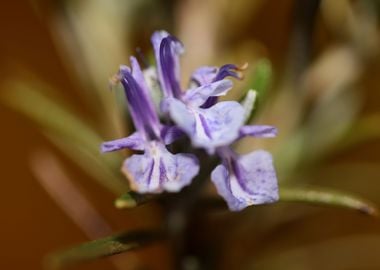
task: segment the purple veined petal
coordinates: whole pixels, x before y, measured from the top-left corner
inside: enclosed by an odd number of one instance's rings
[[[161,61],[156,64],[160,66],[161,73],[162,77],[159,77],[162,90],[163,90],[164,97],[173,97],[180,98],[182,95],[182,91],[180,85],[180,75],[179,56],[184,53],[184,48],[181,42],[173,36],[170,35],[162,39],[160,46],[159,55],[159,60]]]
[[[132,75],[140,87],[141,91],[141,93],[140,94],[145,101],[145,108],[143,108],[144,112],[145,113],[146,113],[149,118],[151,122],[150,124],[156,127],[160,126],[159,125],[159,120],[155,108],[151,93],[145,80],[145,77],[136,58],[134,57],[130,57],[130,59],[132,70]]]
[[[278,132],[276,127],[267,125],[245,125],[240,128],[239,133],[239,138],[240,138],[248,136],[258,137],[267,138],[271,138],[277,136],[277,132]]]
[[[237,78],[241,78],[241,75],[237,72],[242,69],[233,64],[227,64],[220,67],[220,68],[214,79],[214,81],[218,81],[223,79],[229,76]]]
[[[239,211],[248,206],[276,202],[279,198],[278,186],[277,179],[271,155],[267,151],[259,150],[243,156],[238,157],[230,161],[226,161],[221,165],[217,166],[213,171],[211,175],[211,181],[215,184],[217,191],[226,201],[230,210],[233,211]]]
[[[158,77],[163,93],[165,97],[180,97],[181,91],[179,81],[180,74],[179,73],[179,55],[183,53],[184,49],[182,44],[175,38],[165,31],[156,31],[152,36],[151,40],[154,48],[155,58],[156,60]]]
[[[121,66],[119,74],[121,82],[124,88],[133,122],[137,130],[143,135],[150,139],[155,139],[159,138],[160,132],[160,125],[158,117],[154,107],[152,99],[148,91],[143,74],[135,58],[131,57],[132,70],[125,66]]]
[[[191,76],[191,80],[193,81],[199,86],[206,84],[209,84],[213,82],[218,72],[218,67],[204,66],[197,69],[193,72]]]
[[[206,102],[207,99],[211,96],[220,96],[224,95],[231,89],[233,85],[232,81],[225,79],[226,80],[222,80],[208,84],[202,85],[199,87],[191,89],[185,92],[183,99],[184,102],[194,107],[199,107]]]
[[[242,78],[242,75],[238,72],[246,68],[246,66],[244,66],[240,68],[233,64],[226,64],[219,68],[219,69],[212,82],[216,82],[222,80],[228,76],[240,79]],[[216,104],[218,100],[218,96],[210,96],[204,103],[201,107],[204,108],[209,108]]]
[[[162,40],[168,36],[169,36],[169,33],[163,30],[159,31],[155,31],[152,36],[151,39],[152,44],[153,46],[156,63],[156,64],[158,79],[162,85],[163,79],[162,74],[162,70],[160,56],[160,47]]]
[[[147,84],[145,80],[145,77],[136,58],[132,56],[133,57],[130,57],[131,68],[131,72],[133,77],[141,88],[141,93],[147,101],[147,105],[150,107],[149,110],[153,110],[153,103],[151,99],[150,92],[150,91]]]
[[[101,144],[101,151],[102,153],[115,151],[120,150],[126,148],[134,150],[144,150],[145,146],[145,140],[138,132],[134,132],[133,134],[127,137],[110,141],[105,142]]]
[[[172,119],[190,138],[194,146],[206,149],[212,155],[217,147],[228,145],[237,139],[239,135],[239,130],[243,123],[244,119],[244,111],[242,107],[239,103],[232,101],[221,102],[208,109],[193,108],[176,99],[169,99],[169,112]]]
[[[199,68],[193,72],[191,76],[191,80],[195,81],[198,85],[199,86],[222,80],[228,76],[240,79],[242,75],[238,72],[242,69],[233,64],[226,64],[219,68],[210,66],[204,66]]]
[[[173,192],[178,192],[184,187],[190,184],[192,180],[199,172],[199,163],[195,156],[188,154],[171,154],[162,143],[155,141],[151,141],[144,154],[140,155],[133,155],[124,162],[123,171],[126,174],[130,181],[131,189],[140,193],[159,193],[164,191]]]
[[[179,128],[176,126],[163,126],[163,127],[161,130],[161,137],[165,145],[168,145],[172,143],[181,137],[185,135],[183,131]]]

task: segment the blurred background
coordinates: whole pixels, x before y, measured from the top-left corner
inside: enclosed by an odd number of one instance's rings
[[[245,89],[259,87],[258,107],[253,122],[278,126],[279,137],[272,140],[246,140],[236,148],[243,152],[249,149],[264,148],[274,153],[280,185],[318,186],[356,194],[380,206],[380,87],[379,28],[380,2],[376,0],[339,1],[295,0],[268,1],[258,0],[106,0],[59,1],[47,0],[4,1],[0,10],[0,97],[2,191],[0,199],[0,269],[41,269],[44,256],[54,251],[119,231],[159,227],[163,221],[162,209],[155,201],[126,211],[114,208],[114,199],[126,189],[126,182],[118,169],[127,152],[103,156],[98,153],[99,142],[128,135],[128,125],[121,91],[108,91],[108,79],[117,71],[119,64],[128,64],[129,55],[143,53],[148,61],[153,60],[149,37],[155,30],[164,29],[176,35],[185,44],[186,52],[182,60],[183,85],[197,66],[250,63],[243,81],[235,81],[235,89],[230,97],[239,98]],[[280,202],[274,205],[252,207],[240,213],[230,213],[222,209],[202,209],[194,213],[184,237],[188,256],[184,261],[183,269],[292,269],[371,270],[380,269],[380,222],[376,218],[346,209]],[[76,266],[69,269],[175,269],[170,244],[164,240],[140,250]],[[210,185],[208,193],[215,193]]]

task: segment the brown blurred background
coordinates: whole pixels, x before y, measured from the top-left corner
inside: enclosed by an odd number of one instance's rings
[[[211,63],[220,64],[219,55],[225,55],[224,60],[242,62],[246,56],[253,60],[265,56],[273,62],[274,76],[270,93],[278,93],[296,84],[287,82],[293,80],[312,90],[308,94],[296,93],[288,107],[290,115],[297,96],[309,106],[330,81],[347,80],[360,102],[357,116],[380,115],[380,63],[378,55],[379,26],[376,21],[372,41],[364,40],[352,45],[346,25],[352,22],[355,29],[356,14],[346,15],[345,5],[322,3],[315,15],[315,23],[311,26],[296,11],[303,4],[292,0],[270,1],[234,1],[201,0],[171,1],[167,0],[137,4],[133,1],[127,1],[143,18],[122,21],[128,30],[125,51],[127,57],[137,45],[149,52],[149,37],[153,30],[165,28],[179,35],[188,50],[185,60],[185,74],[197,66]],[[122,213],[113,207],[114,196],[89,180],[89,176],[42,135],[32,120],[1,104],[1,147],[2,189],[0,203],[0,269],[42,269],[41,262],[44,255],[58,249],[88,240],[86,234],[69,218],[40,185],[30,168],[31,160],[34,154],[48,149],[60,158],[72,179],[78,179],[79,186],[115,231],[149,226],[160,221],[159,213],[152,217],[156,206],[148,205]],[[292,205],[286,209],[290,215],[281,223],[271,222],[272,217],[267,217],[260,221],[254,218],[279,213],[277,206],[268,206],[252,210],[252,217],[246,218],[244,226],[234,224],[235,215],[224,217],[210,215],[203,224],[197,226],[199,241],[215,242],[202,248],[212,248],[218,244],[217,239],[222,238],[229,243],[219,267],[223,269],[244,269],[234,264],[243,257],[258,258],[250,269],[380,269],[380,221],[348,210]],[[76,112],[96,126],[97,120],[82,98],[83,82],[68,71],[58,40],[52,29],[60,26],[55,17],[65,1],[31,1],[21,0],[4,2],[0,11],[0,85],[2,93],[11,90],[7,84],[10,80],[41,79],[59,91],[60,97],[72,106]],[[369,139],[326,157],[315,167],[305,164],[305,169],[298,175],[299,179],[308,172],[309,182],[354,192],[380,205],[380,139],[376,132]],[[170,257],[166,248],[159,244],[123,257],[126,269],[168,269]],[[113,269],[107,260],[99,261],[79,266],[78,269]],[[314,34],[297,48],[298,31],[310,31]],[[227,221],[227,228],[206,233],[217,220]],[[112,70],[106,70],[104,77],[99,79],[107,92],[107,78],[112,75]],[[343,59],[326,66],[315,64],[324,59]],[[273,113],[264,118],[271,122],[287,122],[281,119],[272,120],[277,114]],[[376,131],[380,126],[377,117],[370,124]],[[359,51],[360,56],[352,55],[348,45]],[[99,54],[99,62],[105,61],[104,54]],[[224,36],[210,41],[212,35]],[[304,50],[307,46],[305,55],[298,54],[299,50]],[[352,70],[345,70],[354,60]],[[142,261],[149,266],[139,268]],[[344,17],[353,15],[353,22]],[[120,63],[126,63],[126,58],[120,58]],[[88,82],[87,86],[90,90],[94,85]],[[103,137],[110,138],[104,130]],[[352,4],[356,1],[341,1]],[[277,225],[266,226],[266,222]],[[293,217],[302,212],[299,218]]]

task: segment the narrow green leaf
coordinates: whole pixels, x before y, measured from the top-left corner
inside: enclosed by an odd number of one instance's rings
[[[88,242],[51,255],[47,257],[45,262],[48,269],[60,269],[66,266],[80,263],[93,260],[100,258],[118,254],[139,248],[154,241],[159,240],[162,236],[162,234],[158,232],[140,231],[134,232],[127,232]]]
[[[239,100],[245,108],[245,119],[248,124],[255,116],[258,108],[263,101],[266,95],[266,91],[269,87],[272,75],[272,70],[271,66],[270,61],[266,59],[262,59],[257,62],[254,71],[253,75],[249,84],[249,88]]]
[[[129,189],[126,179],[120,177],[118,173],[119,169],[116,170],[112,168],[104,161],[104,157],[101,157],[102,154],[98,152],[96,154],[90,151],[86,148],[79,145],[72,144],[69,142],[61,140],[56,136],[46,133],[45,136],[52,142],[65,154],[76,164],[85,171],[97,181],[101,185],[118,196]]]
[[[7,105],[22,113],[38,124],[42,129],[44,134],[66,154],[71,158],[75,160],[79,166],[91,175],[102,185],[114,193],[119,194],[126,191],[126,187],[115,172],[118,170],[117,166],[121,165],[121,156],[116,154],[101,155],[99,148],[102,140],[98,134],[66,106],[50,99],[38,91],[22,83],[10,85],[12,91],[7,92],[3,97]],[[43,85],[40,86],[45,90],[54,91]]]
[[[280,201],[287,202],[294,202],[309,203],[319,205],[323,205],[341,207],[357,210],[363,213],[374,216],[378,216],[378,211],[376,206],[357,196],[333,190],[317,188],[297,187],[280,187]]]

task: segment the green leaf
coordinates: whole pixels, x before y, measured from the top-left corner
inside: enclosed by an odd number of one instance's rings
[[[258,61],[256,65],[254,70],[254,74],[249,85],[248,89],[243,96],[239,100],[242,104],[245,109],[245,119],[248,124],[254,117],[256,113],[257,109],[261,104],[265,97],[266,91],[269,86],[271,80],[272,74],[272,70],[271,66],[270,61],[266,59],[263,59]]]
[[[122,182],[118,174],[115,173],[121,163],[121,156],[117,154],[109,154],[101,155],[99,148],[102,140],[98,134],[66,106],[52,100],[33,88],[27,86],[26,84],[18,83],[10,86],[12,90],[7,92],[3,97],[7,105],[27,116],[41,127],[44,134],[66,154],[71,158],[74,159],[79,166],[91,175],[102,185],[114,193],[119,194],[126,191],[127,185]],[[53,92],[53,90],[41,84],[41,89]]]
[[[162,234],[158,232],[142,231],[136,231],[134,232],[127,232],[88,242],[51,255],[47,257],[45,262],[48,269],[59,269],[66,266],[93,260],[100,258],[118,254],[139,248],[154,241],[159,240],[162,236]]]
[[[105,158],[99,155],[106,155],[108,154],[94,153],[86,148],[87,147],[82,147],[60,139],[60,138],[51,134],[46,133],[45,136],[52,142],[65,154],[76,164],[90,175],[95,180],[101,185],[110,191],[117,195],[129,190],[126,179],[120,177],[118,173],[120,169],[114,169],[105,162]],[[120,160],[119,165],[123,162]]]
[[[258,95],[259,98],[263,98],[265,95],[266,91],[269,87],[272,76],[272,69],[270,61],[267,59],[261,59],[263,60],[259,60],[255,68],[254,75],[251,85],[250,83],[250,88],[251,88],[257,91]]]
[[[285,202],[294,202],[309,203],[319,205],[323,205],[341,207],[356,210],[369,215],[375,216],[379,215],[376,206],[357,196],[333,190],[319,188],[295,187],[280,187],[280,201]]]

